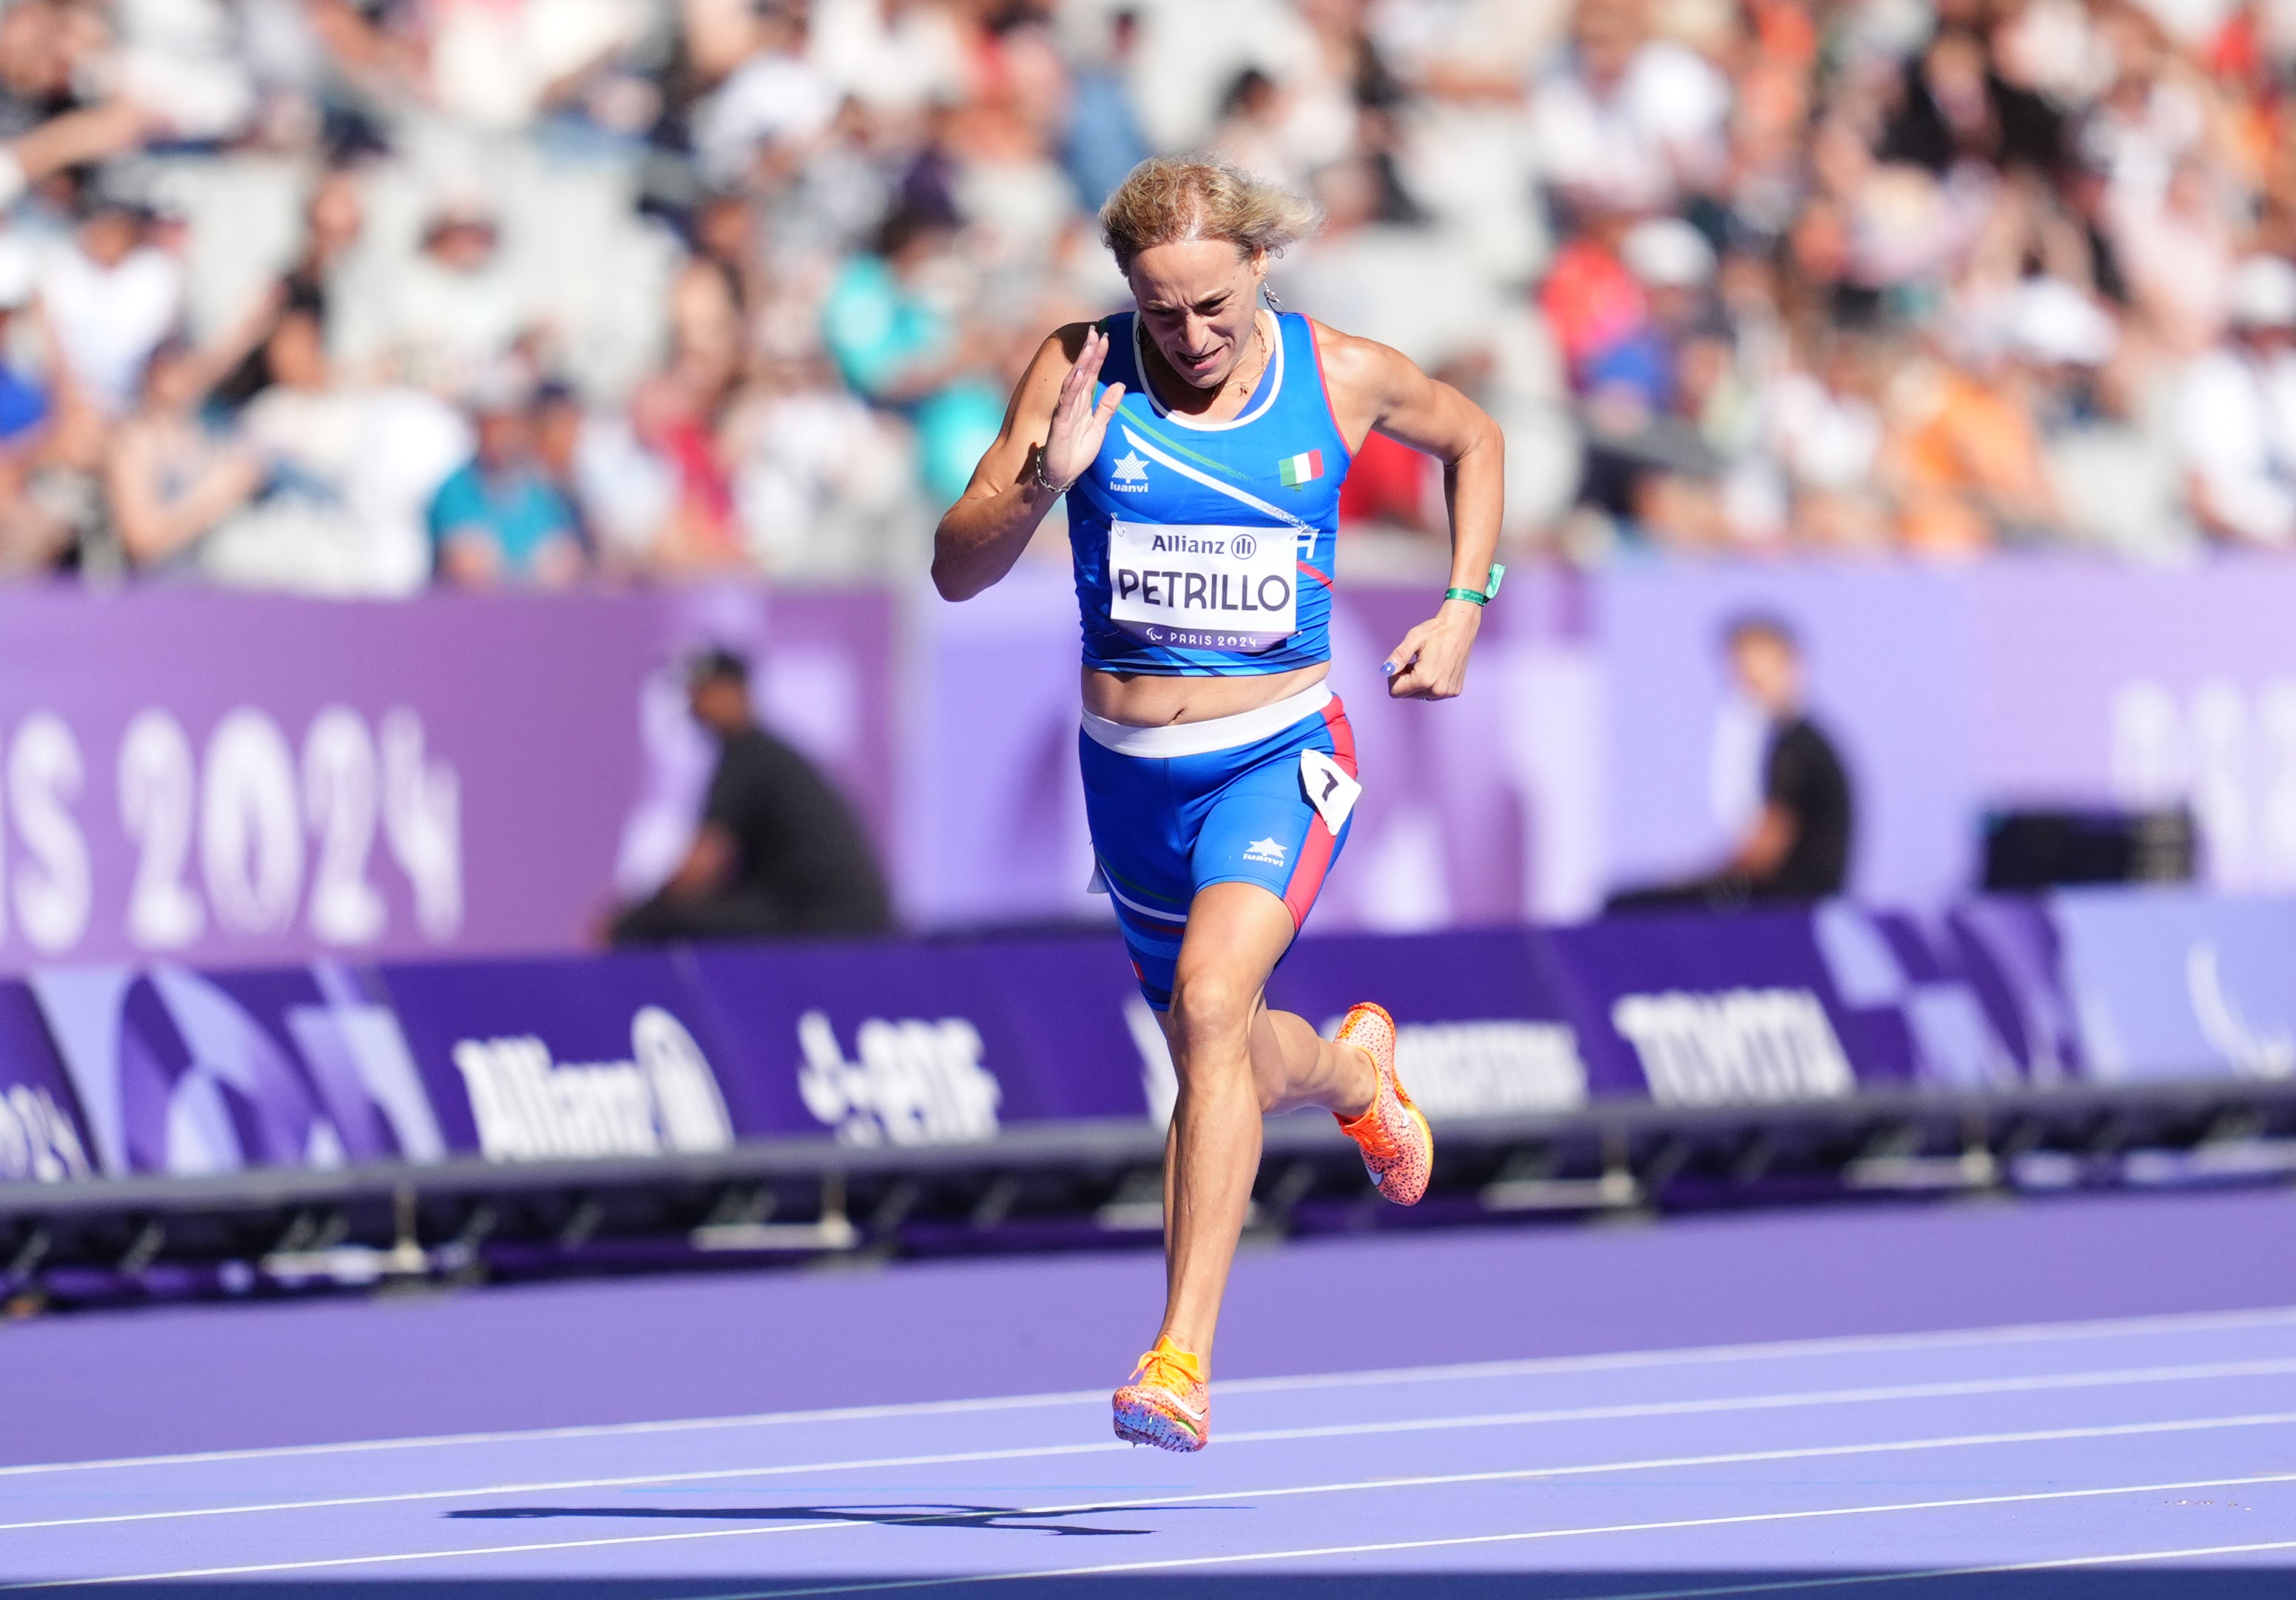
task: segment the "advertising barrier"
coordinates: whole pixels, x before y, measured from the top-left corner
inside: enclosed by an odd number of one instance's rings
[[[45,1030],[40,1042],[62,1062],[94,1169],[108,1176],[157,1172],[199,1176],[265,1166],[331,1168],[365,1161],[436,1161],[446,1154],[432,1106],[406,1050],[394,1013],[368,973],[325,962],[303,968],[225,973],[118,966],[59,969],[35,974],[29,985]]]
[[[433,1162],[455,1156],[511,1163],[721,1153],[748,1140],[807,1139],[866,1147],[978,1143],[1027,1124],[1161,1122],[1177,1091],[1168,1054],[1116,939],[1085,935],[712,949],[627,955],[214,971],[119,966],[57,968],[0,986],[0,1182]],[[1833,902],[1806,910],[1626,918],[1576,927],[1304,938],[1276,971],[1269,998],[1328,1031],[1355,1000],[1379,998],[1398,1018],[1399,1071],[1432,1118],[1554,1116],[1608,1101],[1693,1108],[1819,1102],[1879,1091],[1973,1092],[2162,1081],[2296,1079],[2296,902],[2134,890],[1968,902],[1931,918]]]

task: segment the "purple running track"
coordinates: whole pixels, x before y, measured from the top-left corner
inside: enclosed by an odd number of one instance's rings
[[[689,1596],[836,1592],[1061,1593],[1583,1596],[1865,1592],[2224,1596],[2296,1594],[2296,1196],[2263,1191],[1710,1217],[1636,1227],[1548,1229],[1324,1241],[1242,1257],[1215,1365],[1214,1449],[1194,1458],[1119,1449],[1108,1439],[1105,1393],[1152,1330],[1160,1273],[1148,1253],[556,1286],[419,1299],[209,1307],[52,1318],[4,1330],[12,1392],[0,1448],[16,1464],[199,1451],[256,1452],[195,1460],[0,1472],[0,1580],[148,1580],[202,1595],[357,1586],[363,1600],[393,1592]],[[485,1437],[371,1449],[340,1443],[448,1433]]]

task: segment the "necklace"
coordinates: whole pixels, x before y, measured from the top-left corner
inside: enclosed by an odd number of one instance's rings
[[[1271,355],[1265,325],[1255,313],[1253,347],[1259,360],[1242,388],[1246,398],[1265,371]],[[1240,363],[1216,392],[1211,404],[1216,405],[1232,386],[1243,377],[1243,363]],[[1154,351],[1158,363],[1173,379],[1177,387],[1182,389],[1192,388],[1177,371],[1160,348]]]
[[[1248,381],[1244,383],[1242,391],[1247,400],[1252,389],[1266,371],[1269,356],[1265,325],[1260,320],[1259,314],[1254,312],[1254,350],[1259,358],[1255,369]],[[1238,371],[1231,376],[1229,382],[1234,383],[1242,375],[1240,363]]]

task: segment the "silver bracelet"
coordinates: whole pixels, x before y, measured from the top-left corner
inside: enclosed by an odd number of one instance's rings
[[[1062,484],[1054,484],[1046,476],[1045,468],[1046,451],[1039,445],[1036,453],[1032,472],[1035,484],[1056,498],[1064,495],[1078,478],[1073,478]]]

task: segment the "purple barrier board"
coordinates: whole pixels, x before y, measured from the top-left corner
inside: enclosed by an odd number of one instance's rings
[[[2167,890],[2060,893],[2051,898],[2050,919],[2062,939],[2062,966],[2070,1008],[2079,1023],[2089,1077],[2107,1082],[2218,1076],[2280,1080],[2296,1076],[2296,902],[2209,895]]]
[[[1397,1022],[1397,1071],[1432,1121],[1453,1115],[1529,1114],[1573,1111],[1587,1100],[1588,1079],[1554,940],[1538,930],[1500,928],[1398,938],[1364,934],[1302,938],[1279,967],[1269,985],[1270,1004],[1300,1013],[1328,1037],[1350,1005],[1370,1000],[1386,1008]]]
[[[691,958],[680,951],[470,963],[390,964],[381,974],[448,1149],[509,1162],[721,1151],[739,1138],[761,1138],[792,1131],[775,1121],[760,1083],[734,1070],[691,976]]]
[[[0,1182],[58,1182],[94,1176],[94,1158],[63,1063],[55,1052],[29,989],[19,980],[0,980]]]
[[[1856,1090],[1850,1044],[1841,1037],[1843,1018],[1827,1004],[1833,989],[1807,912],[1747,913],[1725,919],[1698,915],[1651,915],[1561,930],[1554,936],[1569,1004],[1596,1094],[1647,1095],[1661,1103],[1691,1105],[1847,1096]]]
[[[2047,929],[2036,908],[2005,902],[1962,908],[1932,920],[1833,902],[1808,910],[1630,917],[1555,931],[1551,937],[1596,1094],[1647,1094],[1663,1105],[1836,1098],[1863,1088],[1923,1087],[1976,1090],[2057,1081],[2078,1070],[2080,1055]]]
[[[697,951],[693,967],[732,1065],[765,1098],[767,1121],[780,1131],[832,1132],[845,1143],[906,1145],[963,1142],[992,1137],[1006,1123],[1143,1115],[1146,1110],[1137,1035],[1126,1009],[1140,1004],[1119,943],[1110,938]]]
[[[19,592],[0,595],[0,779],[7,804],[0,901],[0,967],[81,961],[286,962],[320,952],[466,954],[575,948],[621,878],[626,890],[665,871],[683,845],[709,751],[684,715],[673,662],[695,642],[717,640],[750,652],[764,713],[827,766],[882,837],[890,817],[891,602],[881,593],[767,599],[760,591],[709,591],[627,596],[432,597],[384,606],[155,590],[120,596]]]
[[[439,1160],[446,1152],[432,1110],[390,1010],[367,973],[331,962],[303,968],[221,973],[111,966],[42,971],[29,980],[40,1022],[72,1086],[95,1169],[107,1175],[217,1173],[255,1166],[335,1167],[357,1162]]]
[[[451,1152],[508,1162],[718,1151],[740,1139],[815,1137],[867,1146],[974,1142],[1029,1122],[1167,1118],[1177,1088],[1163,1036],[1114,937],[1086,935],[685,950],[604,956],[213,971],[119,966],[51,969],[0,987],[0,1180],[440,1159]],[[2201,1076],[2296,1077],[2296,902],[2124,891],[1966,902],[1932,918],[1833,902],[1809,909],[1622,918],[1579,927],[1302,938],[1270,980],[1269,1000],[1329,1033],[1352,1003],[1376,1000],[1397,1018],[1399,1070],[1431,1118],[1568,1113],[1600,1098],[1689,1106],[1802,1100],[1906,1088],[1965,1090]]]

